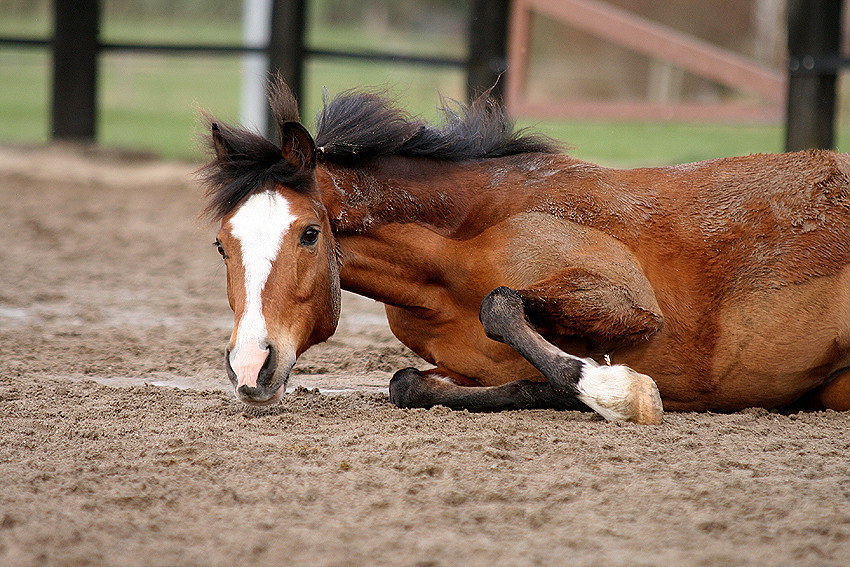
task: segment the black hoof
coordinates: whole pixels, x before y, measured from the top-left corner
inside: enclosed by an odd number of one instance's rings
[[[394,375],[389,384],[389,394],[390,402],[400,408],[428,407],[423,405],[421,384],[422,374],[418,369],[410,367],[397,371]]]

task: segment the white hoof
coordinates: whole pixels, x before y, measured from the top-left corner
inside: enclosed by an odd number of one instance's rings
[[[586,364],[577,385],[579,391],[578,398],[608,420],[625,420],[641,424],[661,424],[663,415],[663,408],[659,392],[655,383],[649,376],[639,373],[624,365],[600,366],[590,360],[584,359]]]

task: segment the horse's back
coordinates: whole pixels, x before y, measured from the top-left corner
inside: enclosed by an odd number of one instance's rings
[[[839,168],[843,171],[845,175],[850,176],[850,153],[838,153],[836,152],[832,154],[837,163]]]
[[[817,277],[835,274],[850,262],[850,155],[821,150],[784,154],[763,154],[715,160],[667,168],[622,172],[624,190],[644,193],[653,210],[651,215],[635,233],[631,246],[652,272],[653,264],[666,273],[680,258],[684,273],[698,273],[709,278],[721,288],[717,292],[801,283]]]

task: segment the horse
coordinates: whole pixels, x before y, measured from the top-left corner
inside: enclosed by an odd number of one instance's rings
[[[515,128],[502,106],[484,95],[467,105],[449,101],[442,124],[433,125],[400,109],[388,96],[377,91],[351,90],[324,101],[313,137],[301,123],[294,97],[283,82],[272,82],[269,99],[280,133],[280,144],[207,116],[212,159],[201,172],[207,188],[207,213],[221,225],[215,243],[227,267],[227,295],[236,320],[225,353],[225,368],[237,397],[247,404],[266,405],[281,398],[298,355],[333,335],[339,319],[341,288],[383,302],[391,332],[433,369],[400,368],[389,382],[389,401],[402,408],[435,406],[481,411],[539,408],[594,410],[607,419],[660,424],[664,411],[736,411],[749,407],[850,409],[850,156],[822,150],[716,159],[665,168],[611,169],[569,157],[554,140]]]

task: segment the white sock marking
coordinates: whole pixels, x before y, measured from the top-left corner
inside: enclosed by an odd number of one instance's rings
[[[626,413],[629,404],[629,397],[631,393],[632,372],[628,367],[621,365],[601,366],[591,359],[581,359],[584,363],[577,386],[579,393],[577,397],[584,403],[596,411],[607,420],[624,420],[630,416]]]

